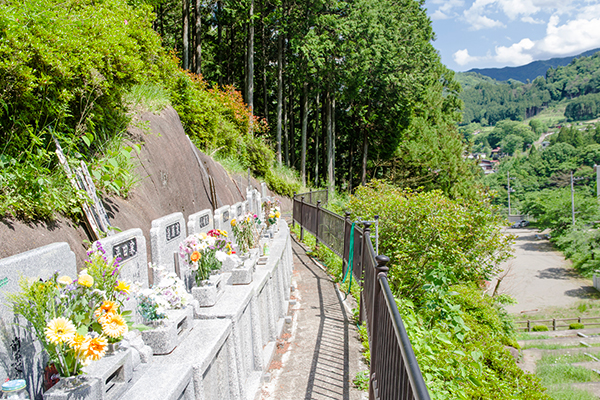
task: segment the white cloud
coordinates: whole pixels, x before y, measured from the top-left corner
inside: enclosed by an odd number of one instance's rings
[[[463,7],[465,2],[462,0],[432,0],[431,3],[440,5],[438,9],[433,12],[430,16],[432,20],[438,20],[447,19],[456,16],[456,14],[452,9]]]
[[[450,18],[450,16],[445,14],[439,9],[434,12],[434,13],[430,15],[431,20],[442,20]]]
[[[535,43],[526,37],[519,42],[514,44],[509,47],[501,46],[496,47],[496,55],[494,56],[494,60],[501,63],[511,63],[517,65],[521,65],[526,64],[533,61],[533,56],[527,52],[535,47]]]
[[[540,19],[534,19],[534,18],[530,16],[526,16],[521,18],[521,21],[525,23],[536,24],[542,24],[546,23],[542,20]]]
[[[462,49],[464,50],[459,50],[454,53],[453,56],[454,61],[458,64],[462,66],[478,60],[480,58],[478,57],[470,56],[467,49]]]
[[[600,46],[600,16],[594,16],[591,18],[580,18],[571,20],[562,25],[559,25],[559,16],[553,15],[548,23],[546,31],[546,37],[537,42],[535,48],[539,53],[553,55],[564,55],[573,54]]]
[[[502,27],[505,25],[498,20],[490,18],[484,14],[489,12],[489,6],[494,4],[496,0],[475,0],[475,1],[470,8],[463,11],[463,16],[469,25],[471,30],[478,30],[488,28]]]

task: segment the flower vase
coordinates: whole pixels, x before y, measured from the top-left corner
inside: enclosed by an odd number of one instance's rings
[[[102,398],[100,379],[89,377],[85,375],[75,375],[77,376],[65,377],[61,377],[59,382],[46,392],[43,395],[44,400],[64,400],[87,399],[95,399]]]
[[[106,349],[106,355],[114,355],[119,350],[121,345],[121,341],[117,341],[119,342],[112,343],[108,343]]]

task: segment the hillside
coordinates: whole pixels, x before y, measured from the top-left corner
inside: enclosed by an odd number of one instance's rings
[[[516,80],[511,80],[507,82],[499,82],[481,74],[471,73],[457,74],[457,79],[463,86],[463,91],[459,96],[464,103],[462,123],[466,124],[477,123],[483,126],[493,126],[499,121],[507,119],[519,121],[536,116],[545,109],[556,105],[562,102],[565,109],[564,116],[566,120],[583,120],[597,118],[599,110],[600,99],[597,95],[600,90],[600,52],[592,55],[573,59],[568,65],[551,68],[546,71],[545,77],[539,76],[533,82],[525,84]]]
[[[556,68],[560,66],[565,66],[571,63],[572,60],[577,58],[591,56],[600,50],[600,49],[593,49],[574,56],[559,58],[554,58],[547,60],[534,61],[526,65],[515,67],[491,68],[473,68],[465,73],[476,73],[500,81],[516,80],[525,83],[528,81],[532,81],[539,76],[545,77],[547,69]]]
[[[208,174],[212,177],[215,183],[217,198],[216,208],[245,200],[245,190],[248,176],[230,176],[220,164],[191,145],[178,116],[174,109],[169,107],[157,115],[150,113],[144,113],[139,120],[148,122],[149,131],[142,131],[139,127],[129,126],[128,139],[141,143],[141,152],[135,156],[136,173],[140,180],[132,189],[127,199],[116,196],[105,196],[102,200],[112,225],[122,230],[140,227],[148,241],[151,221],[174,212],[182,212],[186,220],[190,214],[212,207],[209,195]],[[85,241],[90,240],[82,224],[76,224],[64,218],[60,218],[52,222],[25,222],[9,217],[0,218],[0,259],[55,242],[67,242],[75,253],[79,264],[83,264],[86,254]],[[290,210],[290,203],[280,196],[283,210]],[[259,181],[251,179],[253,187],[259,187]],[[198,160],[194,152],[199,156]]]

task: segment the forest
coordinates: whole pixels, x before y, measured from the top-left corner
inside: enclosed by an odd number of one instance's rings
[[[521,121],[535,116],[548,107],[563,101],[568,102],[564,115],[567,120],[582,120],[596,118],[600,113],[598,106],[599,101],[597,94],[600,90],[600,54],[596,53],[592,56],[576,58],[569,65],[547,69],[545,77],[538,77],[532,82],[522,83],[518,81],[510,80],[506,82],[499,82],[475,73],[457,73],[457,79],[462,85],[464,90],[459,96],[464,103],[462,124],[478,123],[484,126],[494,126],[497,122],[507,119],[515,121]]]

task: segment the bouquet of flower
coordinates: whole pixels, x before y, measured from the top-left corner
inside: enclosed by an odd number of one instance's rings
[[[266,200],[262,205],[265,217],[267,228],[277,223],[278,219],[281,217],[280,208],[280,203],[278,199],[273,200],[275,201]]]
[[[219,270],[223,262],[228,254],[231,254],[231,244],[227,237],[226,233],[220,230],[210,230],[208,234],[202,233],[190,235],[179,244],[180,256],[189,266],[191,270],[195,271],[195,279],[198,286],[210,276],[211,271]]]
[[[254,247],[258,242],[258,238],[259,234],[258,229],[260,222],[257,215],[248,213],[243,217],[238,220],[232,219],[230,223],[237,243],[239,252],[242,254],[248,252],[248,250]]]
[[[137,291],[138,305],[138,311],[146,322],[158,321],[166,318],[165,311],[172,309],[181,309],[186,307],[193,298],[186,290],[184,282],[173,272],[167,273],[163,267],[156,267],[149,263],[150,267],[158,272],[158,283],[151,288]]]
[[[80,374],[82,367],[94,360],[98,360],[105,355],[107,345],[110,340],[122,337],[128,330],[127,322],[119,311],[120,296],[129,288],[127,284],[118,282],[118,259],[108,263],[101,248],[97,242],[95,248],[88,253],[90,260],[86,261],[88,268],[81,271],[77,279],[73,280],[67,276],[60,276],[56,273],[46,281],[38,280],[29,281],[25,279],[20,281],[21,292],[9,296],[14,313],[22,315],[31,325],[37,337],[62,377],[67,377]],[[116,269],[115,274],[110,273]]]

